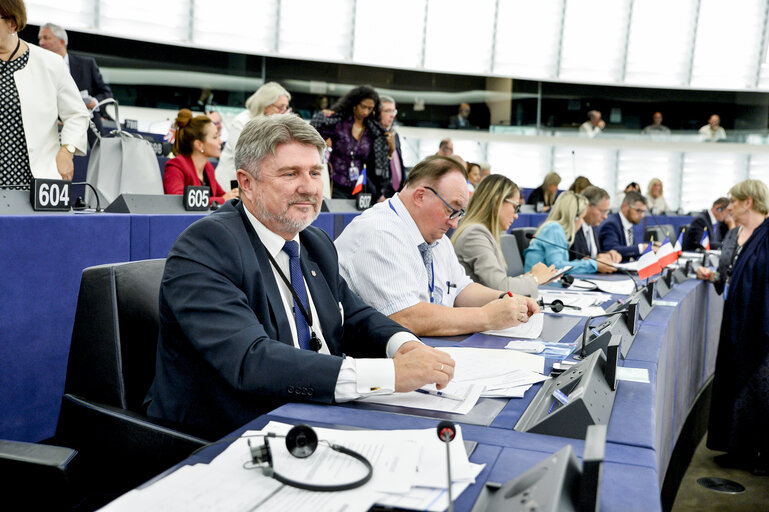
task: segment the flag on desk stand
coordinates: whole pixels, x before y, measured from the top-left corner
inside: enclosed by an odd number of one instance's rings
[[[366,184],[366,167],[365,164],[361,173],[358,177],[352,192],[352,196],[362,191]]]
[[[684,234],[687,228],[683,228],[679,234],[674,247],[674,250],[677,254],[679,257],[682,253],[682,247]]]
[[[678,258],[678,254],[671,243],[668,236],[666,236],[662,245],[658,250],[656,254],[659,264],[663,268],[664,268],[676,261]]]
[[[646,249],[637,262],[639,279],[646,279],[660,272],[662,268],[655,254],[652,249],[653,242],[648,244]]]
[[[704,231],[703,236],[701,240],[699,245],[705,249],[707,251],[711,250],[710,249],[710,243],[707,228]]]

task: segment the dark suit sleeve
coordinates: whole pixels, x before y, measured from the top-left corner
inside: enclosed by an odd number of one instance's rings
[[[94,59],[90,59],[90,68],[91,82],[90,95],[94,97],[99,101],[101,101],[107,98],[112,98],[113,94],[108,84],[104,80]]]
[[[270,337],[266,327],[273,323],[268,305],[263,302],[250,304],[247,294],[242,289],[245,272],[255,271],[255,280],[274,279],[272,275],[262,277],[260,270],[244,265],[251,247],[238,238],[243,235],[232,231],[230,226],[216,222],[198,222],[190,227],[177,241],[167,261],[161,291],[161,313],[165,340],[169,331],[178,331],[181,336],[172,337],[188,344],[230,387],[239,392],[288,400],[296,399],[292,386],[297,381],[314,390],[311,400],[329,403],[333,401],[335,387],[342,361],[342,357],[320,354],[306,350],[297,350],[293,345]]]
[[[615,217],[611,217],[599,226],[599,242],[600,246],[603,251],[615,250],[623,257],[623,261],[640,256],[636,245],[630,246],[624,245],[625,238],[622,232],[622,228],[621,221]]]
[[[588,252],[586,241],[583,230],[579,228],[575,234],[574,241],[569,249],[569,259],[571,260],[582,259]]]

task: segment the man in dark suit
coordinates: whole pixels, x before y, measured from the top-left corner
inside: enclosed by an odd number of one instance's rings
[[[702,248],[701,243],[705,229],[707,231],[711,249],[719,249],[723,239],[730,228],[729,223],[730,217],[728,209],[729,203],[729,198],[722,197],[717,199],[709,210],[704,210],[697,215],[692,221],[684,235],[682,248],[686,251],[695,251]],[[730,227],[734,227],[733,220]]]
[[[459,106],[457,115],[453,116],[450,116],[448,129],[478,129],[469,122],[469,117],[471,110],[470,104],[463,103]]]
[[[577,230],[569,254],[570,259],[581,259],[586,255],[596,258],[603,255],[613,263],[620,263],[623,257],[615,250],[603,251],[597,233],[598,226],[607,219],[610,208],[610,196],[604,189],[594,186],[589,186],[580,193],[587,198],[588,203],[581,228]],[[606,265],[598,265],[598,272],[611,273],[616,270]]]
[[[93,110],[99,102],[107,98],[112,98],[113,94],[108,84],[105,83],[94,59],[90,57],[74,55],[67,52],[68,38],[66,31],[62,27],[48,22],[41,27],[38,35],[39,45],[44,48],[60,55],[64,59],[88,109],[93,111],[93,121],[100,133],[103,129],[101,115],[98,110]],[[89,143],[92,143],[91,137],[92,135],[89,131]]]
[[[631,191],[626,194],[618,213],[612,214],[599,226],[599,243],[604,251],[617,251],[622,257],[622,261],[626,262],[639,257],[642,252],[646,250],[646,245],[640,240],[636,240],[633,231],[633,227],[641,222],[647,210],[647,202],[644,196],[638,192]]]
[[[389,147],[391,152],[390,159],[390,171],[391,181],[382,188],[382,197],[389,198],[401,190],[406,179],[407,171],[404,165],[399,134],[394,129],[394,121],[397,114],[396,104],[394,99],[385,95],[380,95],[380,123],[385,130]]]
[[[319,213],[322,197],[321,156],[326,144],[314,128],[292,114],[259,117],[244,126],[235,156],[241,200],[228,202],[217,211],[193,224],[177,239],[168,256],[160,292],[160,324],[155,379],[147,397],[148,415],[184,424],[215,438],[288,401],[312,401],[324,403],[350,400],[373,394],[411,391],[431,382],[443,388],[453,375],[453,361],[447,354],[422,344],[412,333],[362,302],[340,277],[335,247],[323,230],[309,226]]]

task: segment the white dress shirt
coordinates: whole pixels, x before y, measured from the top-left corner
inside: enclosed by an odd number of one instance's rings
[[[628,238],[628,231],[633,232],[634,224],[627,219],[625,217],[620,211],[619,213],[619,217],[621,221],[624,233],[625,233],[626,241],[627,245],[633,245],[634,242],[635,244],[634,235],[632,240]],[[643,243],[636,243],[637,248],[639,252],[643,252]]]
[[[592,227],[585,222],[584,221],[581,228],[586,241],[588,246],[589,254],[593,259],[598,255],[596,239],[594,235],[594,231]]]
[[[422,302],[431,302],[431,289],[436,304],[452,307],[455,299],[462,290],[472,282],[457,259],[452,243],[445,235],[432,246],[434,280],[428,282],[428,273],[418,246],[425,241],[412,217],[397,194],[390,199],[377,204],[357,217],[344,230],[335,242],[339,254],[340,272],[354,292],[370,305],[387,316]]]
[[[395,374],[394,365],[391,359],[373,359],[363,358],[355,359],[348,356],[343,359],[335,389],[335,398],[337,402],[353,400],[360,397],[381,394],[393,393],[395,389]],[[286,240],[268,229],[245,207],[246,215],[268,253],[273,256],[285,275],[290,277],[289,256],[282,250]],[[273,271],[290,325],[294,346],[300,350],[296,329],[293,307],[294,299],[291,291],[273,266]],[[320,353],[329,354],[313,299],[305,281],[305,288],[313,323],[313,330],[321,341]],[[392,335],[386,347],[387,358],[392,358],[402,344],[408,341],[419,341],[410,333],[403,331]],[[301,258],[301,247],[298,234],[293,238],[298,244]],[[344,324],[344,311],[339,303],[339,310]]]

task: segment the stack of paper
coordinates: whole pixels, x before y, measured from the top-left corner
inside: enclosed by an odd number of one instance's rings
[[[434,384],[421,388],[425,392],[414,391],[406,393],[401,393],[374,395],[359,399],[360,402],[372,403],[447,412],[455,414],[467,414],[475,406],[483,391],[483,385],[472,383],[460,383],[453,379],[445,389],[441,390],[442,396],[428,393],[437,391]]]
[[[247,469],[250,465],[249,443],[263,444],[266,432],[285,435],[292,426],[271,421],[262,431],[248,431],[209,464],[186,466],[147,487],[129,492],[101,510],[110,512],[136,510],[193,511],[225,510],[229,511],[282,510],[319,512],[366,511],[375,503],[427,510],[443,510],[448,506],[445,445],[437,438],[435,429],[384,431],[348,431],[319,428],[314,429],[321,441],[315,453],[308,458],[298,459],[289,454],[282,438],[272,438],[270,444],[275,471],[292,480],[320,485],[341,484],[360,479],[366,471],[362,464],[350,457],[331,450],[324,441],[337,444],[364,454],[374,467],[372,480],[360,488],[341,492],[310,492],[284,485],[273,479],[263,475],[260,468]],[[457,426],[457,435],[450,445],[452,478],[452,490],[456,499],[476,478],[484,466],[470,463],[464,448],[461,429]]]
[[[626,276],[620,279],[611,279],[613,280],[595,278],[591,279],[575,279],[570,289],[581,290],[593,290],[597,288],[607,293],[623,295],[630,295],[635,289],[636,285],[630,277]]]

